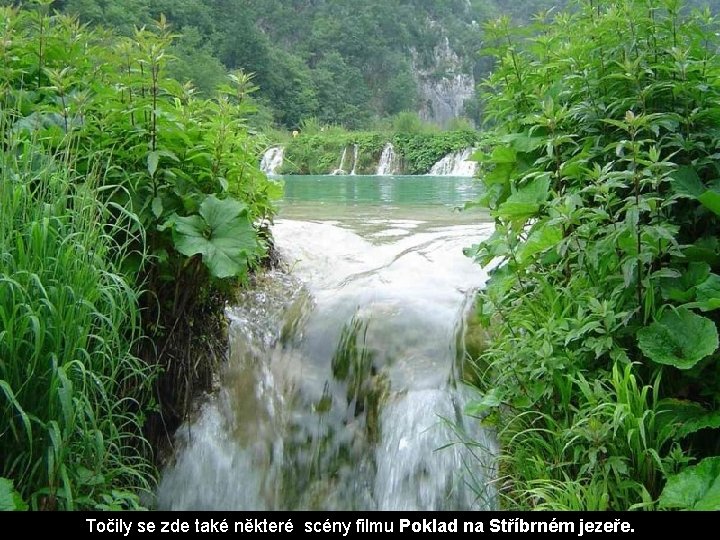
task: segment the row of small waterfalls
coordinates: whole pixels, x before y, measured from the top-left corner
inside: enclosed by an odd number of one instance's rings
[[[477,168],[477,163],[470,160],[474,148],[468,148],[448,154],[436,163],[427,174],[434,176],[446,176],[473,177]],[[384,146],[375,172],[376,176],[387,176],[401,173],[401,160],[392,144],[388,142]],[[337,167],[328,173],[334,175],[356,175],[360,146],[356,145],[344,147],[339,159]],[[284,163],[284,147],[276,146],[268,149],[264,154],[261,161],[261,170],[267,175],[278,175]]]

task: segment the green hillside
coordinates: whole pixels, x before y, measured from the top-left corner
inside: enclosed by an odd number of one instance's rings
[[[182,35],[174,47],[173,76],[191,81],[205,94],[212,93],[228,69],[241,69],[255,74],[255,83],[260,87],[259,98],[264,107],[257,119],[261,124],[275,123],[289,128],[298,127],[304,119],[315,117],[324,123],[340,124],[354,129],[371,127],[377,120],[405,110],[420,111],[427,118],[446,122],[448,116],[465,115],[477,120],[480,107],[466,95],[473,92],[474,83],[486,75],[492,63],[478,53],[483,46],[483,24],[499,15],[508,14],[519,24],[526,22],[529,15],[567,1],[535,0],[520,3],[507,0],[333,0],[63,0],[54,2],[53,7],[79,15],[82,20],[107,26],[122,33],[132,34],[135,27],[147,24],[164,13],[176,32]],[[432,111],[433,83],[441,84],[453,103],[449,106],[435,104],[435,110],[442,106],[444,112]]]

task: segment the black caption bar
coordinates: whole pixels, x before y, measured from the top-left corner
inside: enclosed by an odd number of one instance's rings
[[[65,532],[73,538],[147,538],[157,536],[201,536],[290,535],[345,537],[356,535],[399,534],[405,535],[504,536],[575,538],[616,537],[633,538],[655,533],[672,534],[686,534],[689,527],[702,531],[705,520],[710,528],[717,519],[717,513],[674,513],[586,512],[346,512],[151,512],[99,513],[80,512],[76,513],[7,513],[2,516],[5,527],[16,525],[27,534]]]

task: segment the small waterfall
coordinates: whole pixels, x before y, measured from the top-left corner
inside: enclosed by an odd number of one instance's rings
[[[279,169],[282,167],[284,159],[284,148],[280,147],[272,147],[265,152],[262,158],[260,167],[263,173],[270,175],[276,175]]]
[[[429,174],[435,176],[446,176],[473,177],[477,169],[477,162],[469,160],[474,150],[473,148],[467,148],[463,150],[449,154],[443,158],[432,167]]]
[[[343,150],[338,168],[334,170],[331,174],[334,175],[343,175],[347,174],[346,170],[343,168],[347,155],[347,145]]]
[[[350,174],[354,176],[356,174],[357,162],[358,164],[359,145],[355,143],[353,150],[353,164],[352,169]]]
[[[382,176],[396,174],[397,172],[397,157],[392,144],[388,142],[383,149],[377,171],[375,175]]]
[[[378,509],[413,511],[426,509],[441,510],[455,510],[460,509],[481,510],[495,507],[495,496],[490,480],[496,476],[494,461],[497,450],[495,443],[478,423],[463,417],[461,410],[470,397],[447,389],[422,389],[409,391],[393,400],[383,411],[380,424],[383,428],[380,445],[376,448],[375,455],[377,466],[374,489]],[[467,447],[457,441],[459,433],[475,444],[476,452],[469,453]]]

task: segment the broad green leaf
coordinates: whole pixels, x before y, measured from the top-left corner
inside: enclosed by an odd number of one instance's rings
[[[720,262],[720,243],[715,236],[701,238],[691,245],[684,249],[684,254],[688,261],[702,261],[714,266]]]
[[[696,295],[697,301],[704,301],[714,299],[720,299],[720,277],[716,274],[710,274],[697,288]]]
[[[199,213],[205,220],[208,225],[213,231],[219,227],[223,227],[239,216],[246,214],[247,208],[244,204],[232,198],[224,199],[219,199],[213,195],[204,199],[200,207]]]
[[[545,139],[542,137],[536,137],[530,136],[524,133],[516,133],[503,137],[503,142],[510,144],[512,148],[518,152],[529,153],[541,147],[544,143]]]
[[[499,407],[502,403],[502,397],[501,393],[497,388],[493,388],[483,395],[480,399],[471,401],[465,408],[465,413],[472,416],[480,416],[492,409]]]
[[[703,311],[703,312],[712,311],[720,308],[720,276],[712,273],[706,280],[697,287],[696,292],[696,301],[685,306],[689,308],[697,308]]]
[[[680,369],[689,369],[696,365],[700,360],[713,353],[718,347],[718,334],[714,322],[683,308],[673,311],[666,311],[660,320],[638,331],[638,345],[645,356],[657,363],[674,366]]]
[[[672,173],[671,178],[671,183],[673,191],[678,195],[680,195],[695,199],[700,197],[706,190],[706,189],[694,168],[690,166],[682,166]]]
[[[0,477],[0,511],[24,511],[28,509],[27,505],[21,498],[18,492],[14,491],[14,486],[12,481],[8,479]]]
[[[147,161],[147,166],[148,172],[152,178],[154,177],[158,167],[159,159],[160,156],[158,151],[153,151],[148,154]]]
[[[689,302],[695,297],[695,288],[707,280],[710,273],[710,266],[702,262],[693,262],[688,265],[687,270],[678,278],[664,278],[661,282],[661,291],[664,299],[679,302]]]
[[[538,213],[540,208],[539,203],[515,201],[509,199],[505,203],[501,204],[498,210],[497,215],[502,218],[512,220],[519,220],[528,218]]]
[[[506,164],[515,163],[517,160],[517,155],[516,151],[512,148],[508,147],[497,147],[493,149],[491,156],[491,162],[498,164]]]
[[[174,217],[173,239],[177,250],[187,256],[202,255],[203,261],[214,277],[223,278],[239,275],[247,268],[248,259],[260,249],[254,229],[248,218],[245,205],[233,199],[221,200],[212,195],[204,200],[200,207],[200,214],[187,217]]]
[[[659,500],[660,508],[668,508],[692,510],[720,510],[720,457],[711,457],[703,460],[695,466],[689,467],[676,475],[670,476]]]
[[[163,211],[163,205],[161,197],[155,197],[152,202],[152,211],[156,218],[160,217]]]
[[[659,404],[658,409],[657,424],[660,429],[664,429],[666,426],[671,427],[673,433],[680,438],[690,435],[704,429],[716,429],[720,428],[720,411],[717,410],[709,412],[698,403],[694,401],[674,399],[663,399]]]
[[[175,241],[175,246],[182,255],[193,256],[197,254],[205,255],[208,245],[208,238],[206,238],[205,233],[207,226],[202,217],[198,215],[185,217],[175,216],[172,219],[174,226],[174,231],[179,236]]]
[[[707,208],[717,215],[720,215],[720,193],[714,191],[708,190],[698,197],[698,200]]]
[[[527,240],[519,250],[517,256],[520,263],[523,264],[527,262],[537,254],[545,251],[557,245],[562,239],[562,230],[557,226],[553,226],[545,224],[537,224]]]
[[[489,172],[482,177],[482,182],[489,186],[495,184],[499,184],[503,185],[509,182],[509,180],[515,168],[515,164],[503,163],[495,166],[493,170]]]
[[[685,422],[679,429],[677,433],[679,437],[685,437],[704,429],[716,429],[720,428],[720,411],[715,411]]]
[[[541,204],[547,200],[549,194],[550,180],[546,177],[536,178],[513,194],[498,208],[497,215],[499,217],[512,220],[526,219],[536,214],[539,210]]]

